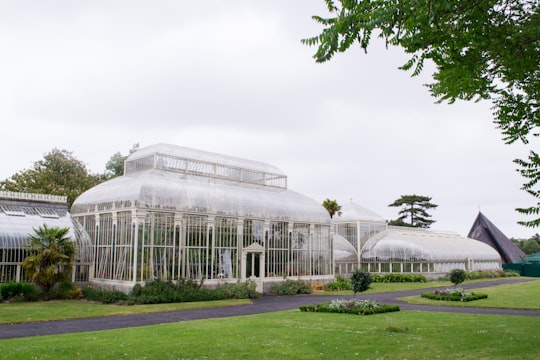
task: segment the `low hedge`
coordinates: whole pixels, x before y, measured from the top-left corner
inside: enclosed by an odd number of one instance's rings
[[[449,301],[468,302],[482,299],[486,299],[488,296],[487,294],[477,293],[472,293],[469,295],[461,296],[457,294],[438,294],[431,292],[423,293],[422,292],[421,297],[430,299],[435,300]]]
[[[417,282],[426,283],[427,279],[424,275],[416,274],[411,274],[389,273],[391,274],[380,275],[376,274],[372,275],[373,282],[384,283],[394,283],[413,282]]]
[[[466,280],[488,279],[499,278],[509,277],[513,277],[520,276],[518,272],[510,270],[509,271],[505,270],[487,270],[485,271],[474,271],[466,272]],[[449,274],[448,274],[438,279],[445,282],[450,280]]]
[[[338,313],[362,315],[370,315],[383,313],[400,311],[399,306],[395,305],[379,304],[372,301],[360,301],[355,304],[355,300],[345,301],[336,300],[336,301],[313,305],[303,305],[298,308],[303,312],[317,312]]]
[[[202,284],[190,279],[181,279],[176,282],[156,280],[148,283],[145,285],[136,284],[129,294],[116,290],[95,289],[90,286],[82,290],[84,298],[89,300],[101,302],[107,304],[125,304],[129,305],[140,304],[155,304],[220,300],[236,298],[237,299],[256,298],[260,295],[256,292],[256,284],[252,281],[240,282],[233,284],[224,284],[212,289],[200,287]]]

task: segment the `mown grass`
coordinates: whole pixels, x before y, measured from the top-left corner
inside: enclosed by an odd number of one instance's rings
[[[430,305],[434,305],[474,307],[495,308],[518,309],[523,309],[540,310],[540,280],[528,282],[509,284],[483,288],[476,290],[472,290],[488,295],[488,298],[469,302],[440,301],[423,298],[419,296],[404,297],[399,299],[412,304]]]
[[[370,288],[366,291],[360,294],[371,294],[401,291],[415,290],[442,287],[450,287],[454,285],[449,281],[440,281],[437,280],[433,281],[429,281],[425,283],[416,282],[390,283],[371,283]],[[510,280],[517,279],[521,279],[518,277],[514,277],[512,278],[496,278],[472,280],[468,280],[464,283],[468,284],[479,283],[508,279]],[[326,291],[315,293],[319,295],[351,295],[354,293],[350,290],[344,290],[342,291]]]
[[[69,300],[41,302],[19,303],[0,303],[0,324],[57,320],[121,315],[125,315],[158,312],[185,310],[200,308],[205,308],[248,304],[252,301],[248,299],[233,299],[227,300],[165,304],[127,306],[125,305],[110,305],[80,300]]]
[[[0,340],[0,359],[217,359],[457,359],[537,359],[540,342],[540,317],[504,316],[407,311],[369,316],[323,313],[304,313],[296,310],[229,318],[194,321],[125,329],[17,339]]]

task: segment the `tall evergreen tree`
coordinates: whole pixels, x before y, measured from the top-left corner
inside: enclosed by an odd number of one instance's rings
[[[433,199],[430,197],[413,194],[414,195],[404,195],[387,206],[394,207],[403,207],[399,212],[400,216],[395,220],[390,221],[388,225],[397,225],[415,227],[424,228],[428,228],[436,221],[431,219],[431,215],[426,210],[436,208],[438,205],[429,202]]]

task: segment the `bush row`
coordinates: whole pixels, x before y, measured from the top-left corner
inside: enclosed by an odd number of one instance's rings
[[[83,297],[89,300],[101,302],[107,304],[125,304],[129,305],[138,304],[153,304],[219,300],[236,298],[237,299],[255,298],[260,295],[256,292],[256,284],[252,281],[240,282],[233,284],[224,284],[212,289],[208,288],[202,288],[201,284],[189,279],[182,279],[176,282],[157,280],[147,283],[144,287],[137,283],[129,294],[116,290],[97,289],[90,286],[83,289]]]
[[[383,275],[375,274],[372,276],[373,282],[384,283],[394,283],[413,282],[417,282],[426,283],[427,279],[424,275],[416,274],[409,274],[391,273]]]
[[[37,289],[34,284],[29,283],[17,282],[8,282],[0,285],[0,300],[5,301],[17,302],[36,301],[42,298],[42,292]]]
[[[487,279],[494,278],[509,277],[513,277],[520,276],[518,272],[511,270],[506,271],[504,270],[491,270],[489,271],[476,271],[466,272],[466,280]],[[440,278],[439,280],[444,281],[450,281],[449,273],[445,276]]]
[[[43,299],[43,292],[32,283],[16,282],[10,282],[0,285],[0,300],[14,302],[29,302],[41,300]],[[63,282],[56,285],[52,290],[50,294],[50,299],[58,300],[71,299],[79,299],[83,296],[81,290],[74,284],[70,282]]]

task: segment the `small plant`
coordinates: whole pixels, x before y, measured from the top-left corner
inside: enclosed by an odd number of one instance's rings
[[[408,327],[404,326],[400,326],[396,321],[395,318],[390,318],[387,323],[386,330],[387,332],[394,333],[405,333],[409,331]]]
[[[461,269],[454,269],[450,271],[449,275],[449,279],[453,284],[457,286],[459,284],[463,283],[465,280],[467,275],[465,271]]]
[[[351,288],[354,293],[354,297],[356,298],[356,293],[365,291],[370,288],[369,287],[372,281],[371,274],[363,270],[356,270],[352,273],[351,278]]]

